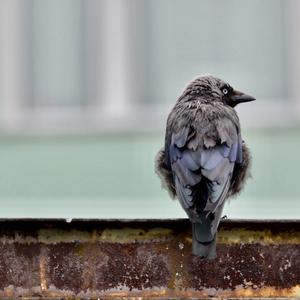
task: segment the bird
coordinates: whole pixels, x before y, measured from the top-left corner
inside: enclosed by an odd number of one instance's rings
[[[188,83],[176,102],[167,119],[164,146],[158,152],[155,158],[155,170],[162,182],[162,186],[168,191],[171,198],[177,198],[192,224],[192,254],[205,259],[211,259],[216,258],[216,242],[217,230],[220,222],[225,201],[229,198],[238,195],[243,188],[247,179],[250,175],[251,155],[248,147],[242,138],[240,122],[235,108],[238,104],[253,101],[254,97],[234,89],[229,83],[211,75],[201,75]]]

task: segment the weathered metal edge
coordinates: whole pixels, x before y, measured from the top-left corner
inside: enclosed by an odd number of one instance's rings
[[[19,221],[17,222],[23,221],[30,222],[34,221],[35,222],[125,222],[123,223],[132,222],[175,222],[184,221],[188,222],[188,218],[167,218],[163,219],[159,218],[153,218],[149,219],[145,218],[90,218],[71,218],[65,217],[67,218],[0,218],[0,222],[12,222]],[[300,219],[245,219],[241,218],[229,219],[230,218],[221,220],[221,223],[300,223]]]
[[[212,270],[213,262],[198,261],[190,256],[190,235],[189,230],[190,222],[186,219],[167,219],[163,220],[153,219],[122,220],[114,219],[75,219],[70,223],[63,219],[19,219],[15,220],[5,219],[0,226],[0,230],[4,235],[4,249],[9,250],[3,261],[9,268],[12,257],[9,252],[13,250],[18,257],[27,257],[31,262],[36,261],[37,267],[35,276],[40,276],[41,295],[45,297],[52,296],[59,299],[65,298],[78,299],[96,298],[105,299],[137,299],[141,297],[148,299],[173,299],[188,298],[207,299],[201,289],[209,287],[209,282],[204,281],[205,285],[200,285],[191,274],[204,276],[208,281],[220,273],[213,273],[208,277],[198,271],[204,269]],[[264,222],[256,220],[223,220],[221,226],[229,235],[228,246],[224,245],[220,248],[220,261],[216,261],[216,270],[223,271],[217,266],[222,262],[224,269],[224,261],[234,259],[235,272],[230,268],[223,274],[224,278],[237,276],[240,271],[246,272],[244,286],[238,287],[235,283],[235,291],[229,292],[230,296],[245,296],[249,296],[249,283],[253,286],[257,283],[251,281],[267,268],[264,261],[266,255],[273,253],[272,263],[276,266],[275,273],[282,269],[284,281],[290,286],[291,273],[299,279],[294,265],[293,273],[290,265],[285,259],[295,258],[296,250],[299,254],[299,246],[291,245],[286,245],[287,239],[286,233],[296,233],[299,239],[299,220],[289,220],[268,220]],[[70,276],[68,265],[64,265],[64,260],[57,261],[57,258],[62,258],[67,255],[75,265],[83,266],[86,261],[91,261],[84,270],[89,273],[89,280],[94,280],[95,273],[91,271],[96,265],[105,267],[102,263],[104,257],[111,256],[112,251],[117,255],[110,258],[110,262],[107,266],[108,270],[115,266],[115,258],[121,263],[114,270],[114,275],[124,279],[129,290],[120,292],[102,290],[102,295],[95,297],[95,292],[88,295],[66,290],[66,285],[59,286],[62,282],[62,277]],[[238,233],[246,228],[252,236],[253,232],[262,230],[261,235],[268,233],[268,229],[272,229],[275,246],[263,246],[260,240],[255,240],[255,244],[246,245],[240,242],[241,237]],[[163,283],[168,278],[165,289],[155,297],[155,290],[148,292],[139,288],[140,283],[146,284],[145,275],[152,272],[153,278],[160,276]],[[288,299],[287,295],[292,296],[298,295],[299,290],[293,290],[297,285],[289,292],[282,283],[278,285],[277,281],[269,286],[266,281],[261,287],[267,289],[267,293],[283,299]],[[150,262],[146,273],[136,282],[133,275],[129,280],[126,274],[129,265],[142,267]],[[76,276],[69,277],[75,286],[82,287],[81,292],[87,288],[80,284],[82,272],[80,267],[76,272]],[[75,227],[75,237],[86,229],[89,233],[87,239],[69,240],[70,234]],[[158,235],[150,235],[148,230],[158,225],[159,229],[175,229],[167,232],[160,231]],[[266,293],[255,289],[250,294],[257,299],[261,299]],[[125,238],[125,245],[120,245],[120,233],[124,235],[129,228],[130,235]],[[166,269],[166,274],[161,274],[160,270],[152,269],[159,264]],[[141,234],[142,239],[147,238],[148,244],[140,243],[135,238]],[[276,247],[278,240],[275,236],[282,237],[281,249]],[[104,240],[102,229],[113,229],[112,234],[104,234]],[[56,234],[61,240],[52,241],[57,229],[63,229]],[[57,284],[58,288],[57,293],[51,290],[52,283]],[[15,241],[15,246],[11,247],[5,240]],[[223,298],[228,296],[225,288],[220,294]],[[233,245],[231,236],[238,239],[238,244]],[[15,271],[22,268],[26,271],[27,260],[25,265],[21,265]],[[134,295],[135,291],[130,289],[138,288],[138,293]],[[38,243],[33,246],[32,237]],[[105,244],[97,244],[98,238]],[[158,287],[157,283],[153,282],[153,288]],[[185,243],[184,249],[178,245]],[[256,259],[257,264],[252,261],[251,257]],[[60,236],[63,230],[67,235]],[[197,290],[185,290],[190,287]],[[31,235],[30,241],[25,237]],[[8,289],[7,293],[15,292]],[[241,265],[241,259],[246,261]],[[281,264],[276,265],[279,259]],[[55,271],[58,266],[60,271]],[[286,249],[290,254],[286,255]],[[15,284],[15,287],[23,286]],[[233,265],[229,262],[228,267]],[[132,232],[136,232],[133,237]]]

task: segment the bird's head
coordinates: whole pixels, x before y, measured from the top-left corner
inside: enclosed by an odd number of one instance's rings
[[[196,99],[202,99],[205,101],[220,101],[234,108],[239,103],[249,102],[255,100],[255,98],[244,93],[236,90],[228,83],[218,78],[214,77],[210,75],[203,75],[198,77],[188,84],[179,100],[188,101]]]

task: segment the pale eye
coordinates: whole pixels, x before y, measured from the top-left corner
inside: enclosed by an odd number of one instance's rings
[[[223,94],[226,95],[228,94],[228,90],[229,89],[225,88],[223,89],[222,90]]]

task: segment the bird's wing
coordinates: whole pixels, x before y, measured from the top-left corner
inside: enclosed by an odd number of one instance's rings
[[[216,125],[215,129],[216,133],[210,136],[196,129],[191,126],[186,126],[182,128],[177,132],[171,134],[169,146],[167,149],[173,174],[176,192],[181,204],[188,215],[193,222],[199,222],[200,215],[208,215],[215,212],[218,207],[222,206],[229,188],[234,166],[236,162],[240,163],[242,160],[242,141],[235,125],[228,120],[224,120],[230,125],[224,127],[224,124]]]

